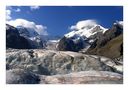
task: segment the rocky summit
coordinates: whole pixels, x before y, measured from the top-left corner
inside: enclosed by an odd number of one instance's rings
[[[122,70],[122,65],[118,64],[117,64],[112,60],[111,59],[99,56],[92,55],[88,55],[80,53],[68,51],[64,51],[44,50],[39,49],[41,50],[26,49],[22,50],[18,49],[7,49],[6,52],[6,71],[7,69],[6,78],[6,82],[10,84],[27,84],[50,83],[67,83],[65,84],[72,83],[84,83],[121,83],[123,82],[122,78],[123,68]]]

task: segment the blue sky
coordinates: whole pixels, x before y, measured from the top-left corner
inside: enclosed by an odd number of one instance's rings
[[[104,27],[109,28],[112,26],[113,22],[117,21],[115,20],[122,21],[123,21],[123,7],[121,6],[42,6],[38,7],[22,6],[11,6],[11,8],[6,8],[12,11],[11,12],[10,14],[11,20],[14,20],[20,18],[30,21],[37,23],[35,24],[46,26],[47,28],[46,30],[49,35],[57,36],[55,35],[61,36],[65,34],[66,33],[70,32],[69,27],[76,24],[78,21],[90,19],[96,20],[98,23]]]

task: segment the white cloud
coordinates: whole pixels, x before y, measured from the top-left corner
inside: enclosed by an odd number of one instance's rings
[[[7,21],[12,19],[11,15],[12,11],[11,12],[12,8],[11,6],[7,6],[6,9],[6,19]]]
[[[8,20],[12,19],[11,16],[11,10],[6,10],[6,20]]]
[[[73,30],[77,30],[77,29],[76,25],[73,25],[68,29]]]
[[[21,10],[22,9],[18,8],[14,11],[16,12],[20,12]]]
[[[47,30],[46,32],[47,27],[45,26],[40,25],[36,25],[37,29],[36,29],[39,34],[42,35],[48,35]]]
[[[6,21],[11,20],[13,18],[11,16],[12,12],[20,12],[22,10],[19,8],[15,9],[10,6],[7,6],[6,9]]]
[[[32,10],[35,10],[41,8],[38,6],[30,6],[31,11]]]
[[[7,24],[9,24],[15,27],[20,26],[22,26],[26,28],[33,29],[39,33],[37,34],[44,35],[48,35],[47,30],[46,32],[47,27],[42,25],[38,25],[35,23],[34,22],[23,19],[15,19],[17,20],[13,20],[7,21]]]
[[[76,25],[72,25],[70,28],[70,30],[79,30],[85,27],[86,28],[88,29],[98,24],[96,20],[89,19],[87,20],[78,21]]]

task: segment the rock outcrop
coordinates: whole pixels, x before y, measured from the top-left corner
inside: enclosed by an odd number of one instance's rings
[[[84,47],[84,43],[83,43],[82,39],[79,40],[75,42],[71,39],[70,38],[66,38],[65,35],[59,42],[58,46],[58,50],[65,51],[73,51],[77,52],[78,51]]]
[[[22,69],[12,69],[14,70],[10,70],[6,71],[6,83],[9,84],[37,84],[41,81],[40,80],[39,76],[35,74],[28,71],[26,71]]]

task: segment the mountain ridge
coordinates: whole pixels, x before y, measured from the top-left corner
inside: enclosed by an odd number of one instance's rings
[[[69,33],[64,35],[64,37],[60,40],[58,45],[58,49],[64,51],[72,51],[84,53],[89,54],[102,55],[106,56],[110,58],[115,58],[119,57],[123,54],[121,52],[123,48],[122,45],[123,47],[123,21],[115,21],[117,22],[113,23],[112,27],[109,29],[108,30],[104,28],[100,25],[95,25],[89,29],[88,29],[84,27],[79,31],[80,30],[72,31]],[[116,48],[115,50],[115,46],[112,45],[112,49],[114,47],[115,51],[116,50],[118,54],[117,55],[115,54],[111,54],[113,55],[106,54],[108,53],[103,54],[103,52],[107,52],[110,53],[111,53],[111,50],[108,51],[108,49],[105,48],[105,50],[101,51],[100,50],[100,49],[103,50],[100,48],[109,47],[110,44],[108,43],[110,43],[114,44],[111,42],[115,40],[113,39],[119,39],[120,37],[120,42],[119,42],[116,44],[113,45],[117,45],[118,51]],[[84,33],[85,35],[85,36],[83,35]],[[99,48],[98,49],[98,50],[95,49]],[[101,52],[101,54],[98,53]],[[87,34],[85,33],[88,32]],[[114,55],[114,57],[112,56]],[[87,35],[88,34],[90,35]]]

